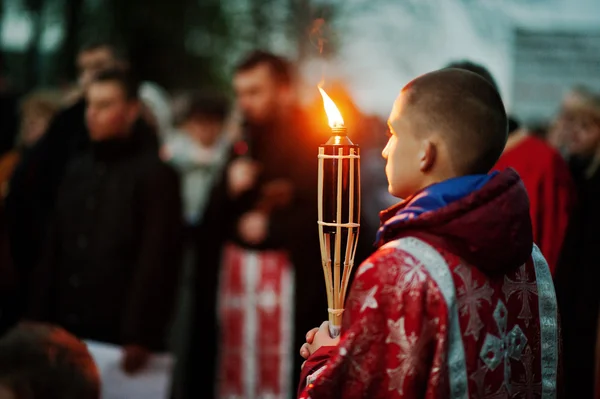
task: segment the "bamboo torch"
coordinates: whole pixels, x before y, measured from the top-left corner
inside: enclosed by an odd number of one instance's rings
[[[319,147],[318,164],[318,221],[321,255],[327,293],[330,333],[331,337],[337,337],[340,333],[342,317],[349,278],[353,267],[359,232],[360,200],[360,162],[359,147],[348,138],[343,119],[335,104],[323,90],[319,88],[322,96],[332,135],[326,143]]]

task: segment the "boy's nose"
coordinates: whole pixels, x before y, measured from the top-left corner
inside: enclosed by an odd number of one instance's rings
[[[389,142],[388,142],[382,151],[382,157],[386,160],[387,160],[389,151]]]

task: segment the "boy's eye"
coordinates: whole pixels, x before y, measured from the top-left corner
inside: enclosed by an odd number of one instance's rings
[[[391,138],[391,137],[393,134],[390,129],[387,129],[385,135],[386,133],[386,136],[388,139]]]

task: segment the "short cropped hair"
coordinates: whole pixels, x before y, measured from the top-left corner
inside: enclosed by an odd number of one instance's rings
[[[133,74],[126,70],[118,68],[115,69],[109,69],[101,72],[93,78],[92,83],[97,83],[114,82],[120,86],[125,94],[128,100],[139,100],[139,94],[140,82]]]
[[[61,328],[48,325],[31,323],[18,326],[6,334],[0,341],[0,384],[12,391],[17,399],[100,399],[100,380],[97,368],[85,344]]]
[[[478,64],[468,60],[462,60],[453,62],[447,65],[446,68],[462,69],[463,70],[469,71],[478,75],[485,79],[487,81],[499,92],[499,88],[496,81],[493,76],[487,68],[480,64]]]
[[[280,84],[285,85],[293,85],[295,72],[294,71],[291,63],[285,58],[263,50],[255,50],[248,55],[239,63],[235,69],[235,73],[239,73],[251,70],[259,66],[264,65],[268,66],[274,79]]]
[[[488,173],[498,160],[504,149],[507,138],[508,123],[505,109],[499,94],[492,85],[479,75],[466,70],[445,68],[422,76],[409,83],[403,90],[407,97],[407,107],[414,116],[420,131],[427,132],[437,131],[441,134],[448,145],[452,163],[459,174],[481,174]]]

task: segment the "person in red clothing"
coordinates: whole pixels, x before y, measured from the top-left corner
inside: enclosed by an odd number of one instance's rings
[[[524,184],[529,197],[534,240],[546,258],[553,276],[557,265],[564,241],[569,219],[575,202],[576,190],[568,166],[560,154],[546,142],[536,137],[530,136],[515,124],[515,130],[509,132],[509,136],[505,150],[493,170],[502,170],[513,167],[519,174]]]
[[[493,169],[499,171],[509,168],[515,169],[522,179],[530,201],[530,213],[532,224],[534,241],[540,248],[549,265],[552,274],[554,275],[564,241],[569,219],[575,202],[576,190],[567,164],[558,151],[541,139],[527,134],[526,130],[522,129],[514,118],[509,117],[509,134],[506,146],[497,163]],[[464,69],[479,74],[498,89],[497,85],[491,74],[485,67],[466,61],[449,64],[450,67]]]
[[[556,298],[548,264],[533,241],[527,194],[517,173],[512,170],[488,173],[501,155],[507,138],[507,117],[499,94],[486,80],[471,72],[458,69],[444,69],[416,78],[401,91],[389,118],[390,138],[383,152],[390,193],[405,200],[381,214],[382,223],[378,233],[378,250],[358,268],[346,303],[340,339],[330,339],[327,322],[309,332],[300,352],[305,359],[299,392],[300,399],[401,398],[461,398],[556,397],[559,356],[559,331]]]

